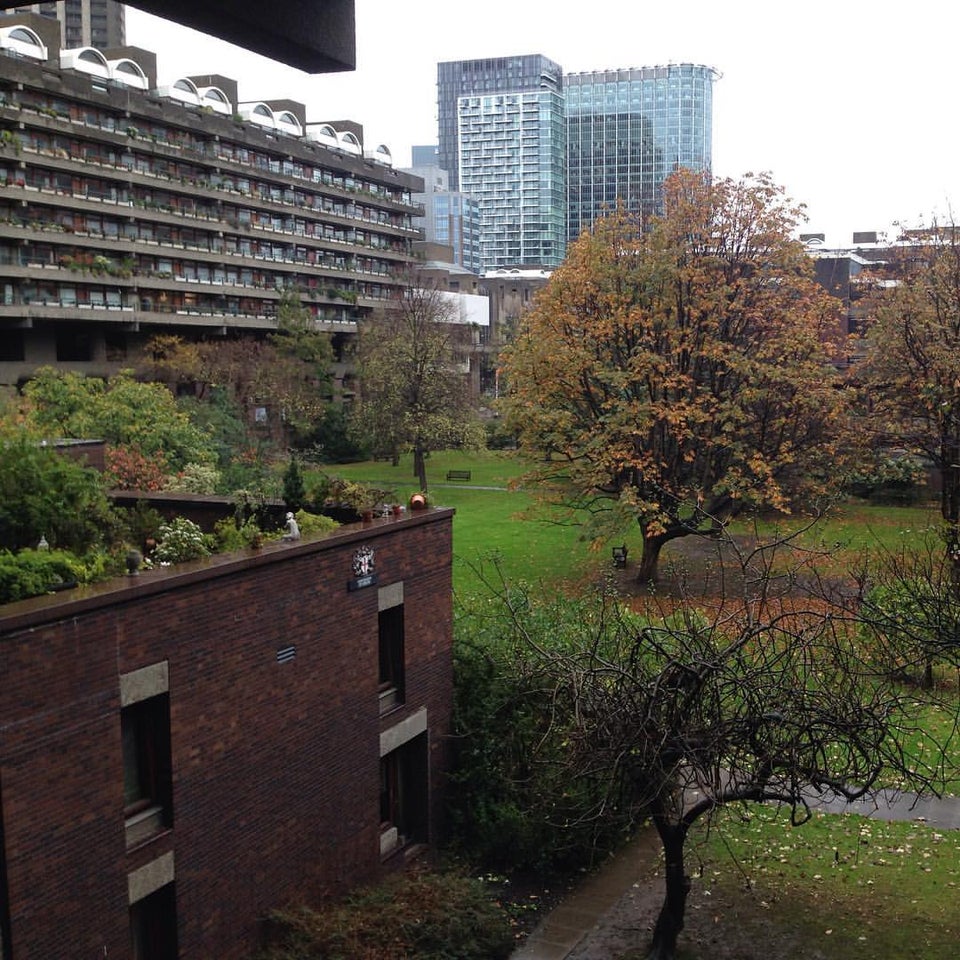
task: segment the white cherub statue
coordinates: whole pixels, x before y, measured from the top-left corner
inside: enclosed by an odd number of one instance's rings
[[[282,541],[295,541],[300,539],[300,531],[294,515],[291,511],[286,514],[286,531],[282,536]]]

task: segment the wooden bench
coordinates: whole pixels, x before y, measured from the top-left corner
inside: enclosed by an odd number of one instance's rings
[[[471,470],[447,470],[446,477],[447,481],[469,481],[471,478]]]

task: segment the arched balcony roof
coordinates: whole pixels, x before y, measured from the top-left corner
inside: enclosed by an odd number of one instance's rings
[[[303,132],[303,128],[297,117],[291,111],[281,111],[275,115],[275,122],[278,129],[296,136],[302,136]]]
[[[128,58],[121,58],[116,60],[108,61],[111,77],[122,84],[144,90],[148,89],[148,79],[142,68],[134,61]]]
[[[231,102],[224,92],[219,87],[213,86],[198,88],[199,97],[202,105],[207,106],[219,113],[224,114],[231,114],[233,110]]]
[[[361,143],[354,134],[348,131],[338,132],[338,144],[346,152],[356,155],[360,155],[362,151]]]
[[[255,124],[272,129],[276,129],[276,119],[273,112],[268,105],[262,102],[257,102],[238,105],[238,111],[243,118]]]
[[[388,147],[384,144],[380,144],[373,150],[366,153],[365,155],[367,159],[389,166],[393,166],[393,161],[392,154]]]
[[[38,35],[31,28],[20,25],[14,25],[0,29],[0,49],[9,50],[21,56],[28,57],[32,59],[47,60],[47,49]]]
[[[187,78],[179,78],[172,83],[158,87],[156,92],[159,96],[196,106],[200,106],[201,100],[197,86]]]
[[[92,47],[83,47],[60,51],[60,68],[71,69],[105,79],[109,79],[111,75],[110,67],[106,59],[101,52]]]

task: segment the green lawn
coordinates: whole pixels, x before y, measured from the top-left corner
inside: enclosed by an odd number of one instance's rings
[[[940,832],[917,823],[886,823],[854,816],[815,815],[810,822],[793,828],[785,811],[751,805],[746,818],[734,809],[723,811],[708,834],[703,826],[695,828],[688,843],[692,861],[701,860],[689,906],[693,916],[703,910],[722,917],[723,927],[736,930],[736,936],[762,945],[756,955],[784,958],[822,956],[837,960],[871,960],[908,957],[920,960],[953,960],[960,932],[960,914],[955,906],[960,880],[960,831]],[[823,953],[810,953],[810,945],[816,945]]]
[[[610,550],[594,551],[580,537],[580,527],[522,518],[533,502],[530,493],[508,487],[524,471],[524,463],[515,453],[491,451],[446,451],[431,454],[427,461],[427,477],[431,502],[457,509],[454,525],[455,588],[458,593],[473,591],[478,583],[474,567],[490,554],[498,554],[507,577],[553,587],[594,581],[610,564]],[[897,550],[905,544],[917,542],[936,528],[940,513],[934,504],[900,507],[849,502],[837,508],[802,537],[800,543],[811,549],[831,551],[831,563],[837,570],[856,567],[870,554]],[[324,472],[389,487],[403,503],[420,488],[412,471],[412,457],[406,454],[396,468],[384,460],[329,466]],[[732,533],[760,532],[764,537],[797,529],[809,522],[801,517],[786,517],[775,522],[741,517],[729,525]],[[642,545],[638,527],[625,528],[621,539],[628,545],[631,558],[640,556]],[[445,481],[447,470],[471,470],[470,483]],[[664,549],[663,563],[670,563],[670,545]]]
[[[554,590],[568,582],[578,582],[600,571],[609,557],[591,550],[588,543],[581,541],[579,527],[523,518],[519,515],[531,507],[534,499],[524,490],[507,488],[523,471],[523,463],[510,453],[452,451],[432,454],[426,463],[430,503],[454,508],[454,588],[459,596],[477,590],[481,567],[492,574],[490,557],[498,556],[503,574],[511,581],[522,580]],[[420,488],[412,474],[412,458],[407,454],[397,468],[384,461],[337,465],[324,470],[328,473],[371,482],[393,489],[401,503]],[[451,469],[472,471],[469,483],[445,481],[446,471]]]

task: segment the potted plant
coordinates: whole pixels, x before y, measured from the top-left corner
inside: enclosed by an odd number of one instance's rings
[[[382,503],[391,502],[393,498],[393,492],[370,484],[338,478],[333,478],[330,482],[328,493],[329,498],[336,503],[346,505],[354,510],[365,520],[371,520],[375,509]]]

